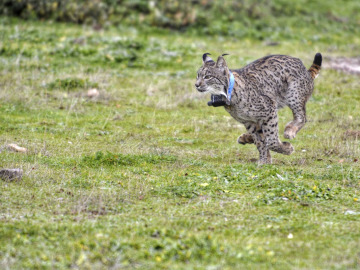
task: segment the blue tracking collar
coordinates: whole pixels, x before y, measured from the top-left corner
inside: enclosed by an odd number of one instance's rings
[[[230,79],[228,88],[227,93],[227,98],[230,102],[231,100],[231,95],[233,90],[234,84],[235,82],[233,73],[229,70],[230,74]]]

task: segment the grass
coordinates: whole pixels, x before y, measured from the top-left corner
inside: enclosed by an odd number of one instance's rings
[[[293,141],[296,151],[291,157],[273,153],[274,164],[260,167],[249,160],[259,157],[254,145],[239,146],[235,139],[246,130],[221,109],[206,106],[208,97],[197,93],[193,86],[203,52],[210,52],[214,55],[226,52],[229,66],[237,68],[269,53],[289,54],[300,58],[309,67],[316,52],[323,52],[325,66],[330,57],[341,56],[353,57],[360,48],[359,37],[343,31],[351,40],[326,32],[326,39],[281,39],[273,46],[259,40],[199,36],[160,31],[153,33],[129,27],[113,28],[97,32],[88,27],[46,22],[26,22],[4,17],[0,25],[0,139],[2,147],[14,142],[28,149],[27,154],[1,151],[1,167],[24,169],[24,179],[18,182],[0,182],[0,269],[82,268],[151,269],[352,269],[359,268],[360,194],[359,140],[344,136],[346,130],[360,130],[359,87],[358,77],[324,68],[317,80],[314,93],[307,106],[309,122]],[[279,113],[281,134],[291,116],[291,112],[286,108]],[[86,96],[87,89],[96,87],[101,95],[91,99]]]

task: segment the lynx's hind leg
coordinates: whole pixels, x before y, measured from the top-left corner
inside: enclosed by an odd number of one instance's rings
[[[306,122],[306,115],[305,102],[303,102],[303,105],[297,104],[293,104],[289,106],[293,113],[294,119],[294,120],[288,123],[285,128],[284,133],[284,137],[287,139],[291,139],[295,138],[296,135],[305,124]]]
[[[306,77],[301,80],[299,79],[293,81],[289,84],[288,93],[286,99],[288,100],[287,104],[291,110],[293,114],[293,121],[289,122],[286,126],[284,132],[284,137],[287,139],[293,139],[300,130],[306,123],[306,102],[310,97],[313,91],[314,85],[312,79],[309,77],[307,80]]]

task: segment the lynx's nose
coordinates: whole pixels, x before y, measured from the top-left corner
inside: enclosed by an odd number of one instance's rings
[[[198,88],[200,85],[201,84],[195,83],[195,87]]]

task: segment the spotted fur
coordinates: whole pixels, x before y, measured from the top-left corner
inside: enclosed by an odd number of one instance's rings
[[[297,133],[306,123],[306,103],[312,94],[314,86],[314,80],[319,73],[322,60],[321,54],[317,53],[314,59],[313,65],[307,70],[300,59],[283,55],[272,55],[261,58],[240,69],[229,69],[223,56],[219,56],[216,63],[210,57],[208,53],[203,55],[203,64],[198,73],[195,86],[199,92],[206,92],[218,95],[226,96],[229,83],[230,70],[233,74],[235,79],[235,83],[230,104],[224,106],[227,112],[235,119],[244,125],[247,129],[247,133],[241,135],[238,139],[238,143],[242,144],[255,143],[260,155],[259,164],[264,164],[271,163],[271,159],[270,150],[283,154],[290,155],[294,150],[293,146],[288,142],[280,142],[278,134],[278,121],[277,110],[287,105],[293,112],[294,119],[285,126],[284,137],[288,139],[293,139]]]

